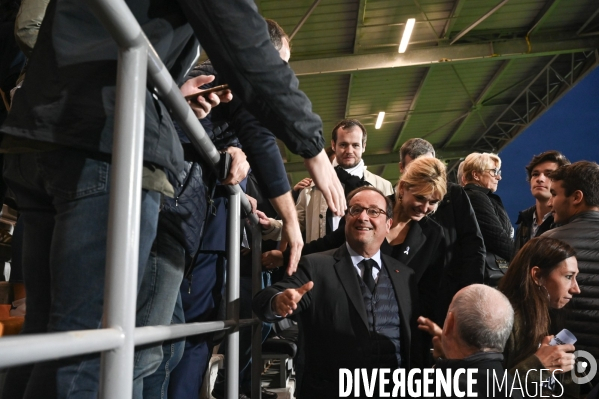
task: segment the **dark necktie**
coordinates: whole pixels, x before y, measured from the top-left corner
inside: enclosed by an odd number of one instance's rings
[[[373,293],[375,287],[375,283],[374,279],[372,275],[372,267],[378,267],[377,262],[372,259],[364,259],[359,263],[363,265],[364,269],[362,278],[367,288]]]

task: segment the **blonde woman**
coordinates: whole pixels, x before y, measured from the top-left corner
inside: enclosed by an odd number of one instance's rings
[[[469,197],[483,237],[487,253],[485,279],[485,284],[495,286],[506,271],[510,261],[513,257],[513,228],[499,196],[495,194],[501,177],[501,160],[496,154],[488,153],[471,153],[463,162],[463,177],[465,184],[464,189]]]

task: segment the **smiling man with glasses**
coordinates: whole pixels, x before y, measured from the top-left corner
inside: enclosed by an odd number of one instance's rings
[[[338,397],[339,379],[339,369],[410,368],[415,354],[411,347],[412,297],[415,293],[414,271],[395,259],[381,253],[380,248],[390,229],[393,211],[389,200],[376,188],[367,186],[356,189],[348,195],[348,210],[345,216],[345,230],[346,242],[339,248],[302,257],[297,273],[258,293],[253,302],[254,312],[262,319],[269,322],[298,313],[305,344],[305,369],[300,389],[301,397],[310,398],[327,398]]]
[[[382,209],[376,208],[364,208],[358,205],[354,205],[348,209],[347,213],[354,217],[359,215],[360,214],[365,210],[369,218],[374,218],[378,217],[381,213],[386,215],[386,211]]]

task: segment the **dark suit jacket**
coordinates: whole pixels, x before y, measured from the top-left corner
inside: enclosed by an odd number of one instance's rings
[[[380,366],[372,362],[370,349],[373,332],[369,331],[366,311],[356,272],[345,244],[337,249],[303,257],[295,274],[257,294],[253,301],[254,312],[264,321],[275,321],[265,315],[272,297],[288,288],[297,288],[310,281],[314,282],[314,288],[303,296],[295,313],[299,315],[305,346],[305,371],[301,388],[301,396],[305,398],[331,398],[338,397],[339,382],[338,384],[339,368],[371,368]],[[415,290],[414,271],[391,257],[381,254],[383,264],[386,268],[394,287],[400,310],[400,344],[403,367],[409,367],[414,362],[412,346],[412,330],[415,326],[415,316],[411,308]]]
[[[444,235],[442,227],[429,217],[424,217],[418,223],[413,223],[403,243],[393,246],[384,241],[381,247],[381,252],[392,257],[415,271],[416,282],[420,296],[420,314],[430,318],[442,325],[447,310],[452,298],[445,295],[440,297],[440,293],[448,290],[445,286],[450,280],[442,278],[446,259],[445,255]],[[302,255],[325,251],[338,247],[345,242],[345,219],[343,218],[340,223],[338,229],[318,239],[306,244],[302,250]],[[286,250],[284,264],[288,263],[289,251]],[[389,197],[394,202],[394,194]]]

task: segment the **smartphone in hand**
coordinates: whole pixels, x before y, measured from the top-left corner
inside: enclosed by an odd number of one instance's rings
[[[221,85],[210,88],[211,89],[201,90],[193,94],[188,95],[184,96],[187,101],[195,101],[199,95],[206,96],[212,93],[216,93],[228,90],[229,88],[227,84],[223,84],[225,85]]]

